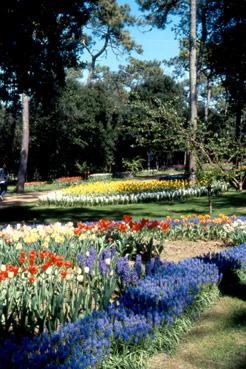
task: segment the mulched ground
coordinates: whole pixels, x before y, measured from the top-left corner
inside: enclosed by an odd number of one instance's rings
[[[164,250],[161,255],[161,259],[165,259],[169,261],[173,261],[176,262],[183,259],[210,253],[219,252],[228,247],[224,242],[219,240],[213,241],[195,241],[179,240],[174,241],[166,241],[165,244]]]

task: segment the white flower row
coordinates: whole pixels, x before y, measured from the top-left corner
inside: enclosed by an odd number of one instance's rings
[[[42,203],[45,203],[49,205],[65,205],[69,206],[82,205],[87,205],[91,206],[100,205],[104,205],[125,204],[142,202],[151,200],[156,201],[165,199],[166,200],[172,200],[190,197],[194,196],[198,196],[207,195],[207,190],[206,186],[197,186],[193,187],[184,188],[176,189],[170,189],[159,191],[151,191],[130,193],[99,195],[90,195],[90,194],[74,196],[74,195],[65,194],[61,191],[55,191],[39,197],[39,201]],[[227,191],[227,185],[223,183],[219,183],[213,188],[214,192],[219,191]]]
[[[245,233],[246,236],[246,220],[244,220],[238,219],[233,222],[234,223],[228,224],[223,225],[223,228],[226,233],[231,234],[229,233],[241,232]]]

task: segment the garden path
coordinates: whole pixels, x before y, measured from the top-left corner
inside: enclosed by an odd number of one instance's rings
[[[42,191],[44,192],[38,191],[33,191],[31,192],[17,193],[13,193],[5,195],[3,201],[0,202],[0,209],[9,207],[18,206],[26,203],[30,203],[38,201],[39,196],[40,196],[47,193],[47,191]]]

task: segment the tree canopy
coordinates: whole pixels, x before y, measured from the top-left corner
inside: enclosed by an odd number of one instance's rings
[[[57,92],[58,87],[64,85],[65,75],[65,69],[77,64],[79,54],[82,50],[81,36],[83,31],[83,27],[89,19],[89,15],[96,1],[82,0],[71,1],[67,0],[52,1],[46,0],[38,0],[34,1],[26,0],[3,0],[0,4],[0,74],[1,78],[0,87],[0,98],[5,101],[14,101],[18,100],[18,94],[25,92],[36,97],[37,95],[40,101],[50,101],[51,97]]]

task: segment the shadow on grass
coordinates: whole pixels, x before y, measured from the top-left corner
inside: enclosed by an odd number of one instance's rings
[[[12,207],[1,209],[0,214],[0,223],[3,224],[20,222],[31,223],[45,223],[57,221],[64,222],[68,222],[95,221],[102,218],[109,219],[121,220],[124,214],[128,214],[134,217],[153,217],[153,213],[151,211],[147,211],[146,206],[136,208],[136,207],[131,208],[131,206],[110,208],[108,209],[98,207],[92,208],[75,207],[73,208],[49,208],[37,207],[29,205]],[[156,217],[163,217],[163,212],[160,211],[160,214]]]
[[[150,218],[161,218],[167,215],[176,216],[192,214],[204,214],[208,212],[208,202],[206,197],[201,197],[172,201],[164,201],[144,203],[120,205],[96,207],[51,207],[39,206],[33,203],[5,208],[0,208],[0,223],[3,224],[20,222],[33,223],[45,223],[58,221],[63,222],[67,222],[94,221],[102,218],[120,220],[125,213],[137,218],[145,217]],[[213,202],[214,212],[214,216],[221,212],[228,215],[236,214],[237,216],[246,215],[246,190],[242,193],[232,192],[215,197]]]
[[[221,282],[219,287],[222,294],[225,295],[238,298],[244,301],[246,301],[246,283],[245,283],[241,281],[236,273],[232,271],[226,271],[224,272],[223,273],[223,278]]]

